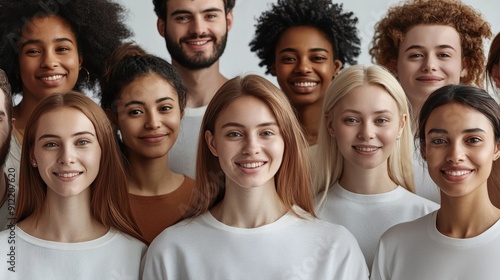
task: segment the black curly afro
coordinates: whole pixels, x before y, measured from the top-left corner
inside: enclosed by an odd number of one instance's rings
[[[357,63],[356,59],[360,53],[360,41],[356,27],[358,20],[352,12],[344,12],[342,4],[332,4],[330,0],[278,0],[277,3],[272,5],[270,10],[264,12],[257,20],[255,36],[250,43],[251,51],[256,52],[257,56],[261,59],[259,66],[267,66],[266,74],[270,74],[270,67],[275,63],[275,48],[280,38],[282,33],[291,27],[298,26],[308,26],[316,28],[323,32],[327,37],[331,43],[334,51],[334,57],[342,62],[343,66],[346,63],[352,65]]]
[[[164,22],[166,19],[166,13],[167,15],[166,8],[166,2],[169,0],[153,0],[154,10],[158,18],[162,19]],[[225,10],[226,14],[230,12],[234,8],[236,0],[222,0],[224,3]]]
[[[125,17],[125,9],[119,4],[110,0],[49,0],[45,1],[31,0],[0,0],[0,35],[0,52],[2,56],[0,63],[0,68],[4,69],[11,84],[13,93],[22,93],[22,82],[19,76],[18,42],[25,24],[33,18],[38,17],[57,16],[65,20],[71,27],[77,39],[78,50],[83,60],[83,66],[91,73],[87,83],[87,73],[76,83],[75,89],[80,90],[84,87],[93,88],[102,74],[105,61],[115,48],[133,34],[124,23]]]

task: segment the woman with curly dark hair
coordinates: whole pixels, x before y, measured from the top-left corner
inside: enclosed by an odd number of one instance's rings
[[[311,146],[316,144],[320,120],[322,118],[321,109],[325,92],[333,78],[344,64],[356,64],[356,59],[360,52],[360,40],[357,33],[356,25],[358,20],[353,13],[344,11],[341,4],[334,4],[329,0],[278,0],[276,4],[272,5],[270,10],[264,12],[258,19],[254,39],[250,42],[251,50],[255,52],[261,61],[258,65],[267,67],[266,72],[276,76],[281,89],[287,96],[295,108],[300,122],[305,132],[308,142]]]
[[[18,1],[0,0],[0,52],[2,56],[0,63],[0,68],[4,69],[12,86],[12,93],[17,94],[22,94],[22,100],[14,107],[13,116],[16,120],[14,126],[10,152],[5,168],[17,189],[19,164],[21,152],[21,145],[27,120],[31,112],[38,102],[44,98],[51,95],[72,90],[80,90],[85,87],[92,88],[96,85],[102,73],[105,60],[118,45],[125,39],[129,37],[131,33],[124,23],[124,8],[119,4],[111,0],[96,0],[91,2],[82,0],[64,1],[44,1],[24,0]]]
[[[376,24],[370,54],[375,62],[388,68],[398,79],[406,93],[412,108],[413,120],[417,119],[422,105],[429,95],[434,91],[448,84],[460,84],[482,86],[485,61],[485,55],[483,49],[483,40],[491,36],[490,26],[477,10],[457,0],[413,0],[390,8],[385,17]],[[438,188],[431,180],[419,154],[415,152],[416,156],[414,163],[417,194],[440,203],[440,193]]]

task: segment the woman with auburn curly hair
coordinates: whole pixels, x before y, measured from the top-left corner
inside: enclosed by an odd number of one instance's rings
[[[375,62],[388,68],[398,79],[406,93],[412,108],[413,120],[417,120],[421,105],[433,91],[448,84],[461,84],[482,86],[485,60],[485,55],[483,49],[483,41],[491,36],[490,26],[479,13],[470,6],[456,0],[413,0],[390,8],[385,16],[376,25],[370,53]],[[439,190],[429,177],[421,159],[417,156],[414,161],[416,182],[416,190],[418,194],[439,203]]]
[[[5,168],[14,180],[12,184],[17,188],[19,175],[19,164],[25,127],[29,116],[33,109],[40,100],[55,93],[60,93],[72,90],[81,90],[85,87],[92,89],[102,74],[105,60],[118,45],[132,34],[124,23],[124,10],[122,6],[112,0],[96,0],[91,2],[83,0],[63,1],[44,1],[22,0],[18,1],[0,0],[0,52],[2,56],[0,63],[0,68],[4,69],[12,86],[12,94],[22,94],[22,100],[13,108],[13,116],[16,120],[13,129],[10,152]],[[6,225],[0,225],[1,229]]]

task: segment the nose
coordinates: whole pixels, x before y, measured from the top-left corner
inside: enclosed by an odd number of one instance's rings
[[[447,162],[454,164],[457,164],[464,161],[465,157],[465,153],[461,143],[453,143],[449,146],[446,157]]]
[[[308,59],[300,58],[299,59],[295,68],[295,72],[304,74],[312,72],[311,64],[309,60]]]
[[[422,69],[423,72],[432,72],[436,71],[436,59],[431,55],[430,55],[426,57],[423,62]]]
[[[160,123],[159,118],[155,112],[152,112],[147,114],[147,119],[145,124],[145,128],[147,129],[154,130],[159,128],[160,127]]]
[[[207,33],[207,25],[205,21],[202,16],[195,16],[191,22],[189,27],[191,28],[189,30],[190,34],[194,34],[198,36],[202,35]]]
[[[260,152],[260,145],[258,140],[257,137],[253,136],[247,136],[245,140],[244,146],[242,150],[242,154],[247,155],[252,155],[259,154]]]
[[[375,134],[373,127],[374,126],[370,123],[363,123],[360,127],[360,129],[357,136],[359,139],[367,141],[374,138]]]
[[[76,159],[74,147],[71,145],[65,145],[61,147],[60,152],[59,159],[59,163],[63,165],[70,165],[74,163],[75,163]]]
[[[41,68],[45,68],[52,69],[56,67],[57,67],[57,62],[55,54],[49,51],[45,51],[44,53],[43,51],[42,60],[40,66]]]

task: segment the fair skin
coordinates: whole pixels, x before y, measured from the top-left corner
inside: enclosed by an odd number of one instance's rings
[[[207,105],[221,85],[228,80],[219,72],[219,59],[215,53],[216,49],[232,26],[233,18],[232,12],[226,14],[224,10],[224,2],[221,0],[195,0],[191,1],[177,0],[168,0],[166,20],[158,19],[157,24],[158,31],[160,35],[171,41],[182,52],[181,56],[189,60],[198,60],[208,59],[215,56],[217,60],[210,66],[194,70],[187,67],[175,59],[172,59],[172,65],[176,68],[188,90],[187,103],[187,107],[195,108]]]
[[[409,29],[399,47],[398,58],[395,73],[402,86],[406,93],[411,105],[415,116],[417,116],[423,103],[432,92],[441,87],[450,84],[460,84],[460,78],[466,75],[466,67],[462,55],[461,42],[459,34],[453,27],[441,25],[417,25]]]
[[[324,95],[331,81],[341,68],[342,63],[334,58],[334,52],[331,43],[321,31],[314,27],[300,26],[288,28],[280,37],[275,49],[275,62],[271,68],[271,72],[275,75],[281,88],[294,106],[298,113],[299,120],[306,131],[306,137],[310,145],[316,144],[321,114],[320,115]]]
[[[408,116],[400,114],[396,102],[385,89],[377,85],[363,85],[353,89],[337,102],[330,113],[325,116],[325,123],[329,132],[336,140],[338,149],[344,159],[344,168],[339,184],[344,188],[352,192],[363,194],[374,194],[387,192],[396,188],[397,184],[390,179],[387,167],[387,160],[392,153],[395,145],[404,128]]]
[[[178,188],[184,180],[184,175],[173,173],[168,166],[168,153],[177,138],[180,126],[181,114],[177,93],[168,82],[156,74],[149,74],[135,80],[123,88],[121,95],[117,102],[118,113],[114,114],[109,111],[107,113],[121,132],[122,138],[127,150],[127,158],[133,173],[128,176],[128,189],[130,193],[138,195],[147,196],[166,194],[171,192]]]
[[[274,177],[281,165],[284,151],[284,142],[275,118],[269,107],[263,101],[251,96],[244,96],[236,99],[220,114],[215,124],[214,135],[209,131],[205,131],[205,139],[213,155],[219,158],[219,163],[226,177],[225,195],[222,201],[210,210],[213,216],[221,222],[230,226],[246,228],[254,228],[274,222],[287,212],[277,195]]]
[[[40,117],[35,137],[34,147],[31,153],[31,164],[37,168],[44,182],[47,186],[46,197],[40,210],[19,223],[20,228],[29,234],[40,239],[61,242],[81,242],[95,239],[105,234],[108,229],[94,219],[90,210],[90,186],[98,174],[101,155],[101,148],[98,142],[95,129],[91,121],[79,110],[66,107],[47,112]]]
[[[20,74],[23,84],[23,98],[19,105],[14,107],[13,115],[16,120],[15,127],[16,131],[15,135],[21,143],[25,127],[28,116],[40,100],[55,93],[67,92],[73,89],[77,81],[82,61],[77,49],[77,40],[69,25],[62,18],[55,16],[40,18],[32,18],[25,26],[19,44],[19,56]]]
[[[450,103],[436,108],[430,115],[425,127],[426,139],[425,156],[430,176],[439,187],[441,191],[441,206],[437,218],[437,228],[442,234],[456,238],[470,238],[480,234],[490,227],[500,219],[500,210],[493,205],[488,197],[487,180],[491,172],[492,164],[500,155],[500,144],[495,142],[492,124],[484,114],[460,104]]]
[[[10,144],[8,140],[10,134],[12,129],[11,125],[13,123],[12,119],[8,119],[7,114],[6,102],[5,97],[5,93],[0,88],[0,151],[5,151],[6,152]],[[0,176],[0,206],[1,206],[2,199],[6,196],[7,182],[5,176]],[[3,155],[7,157],[7,154]]]

